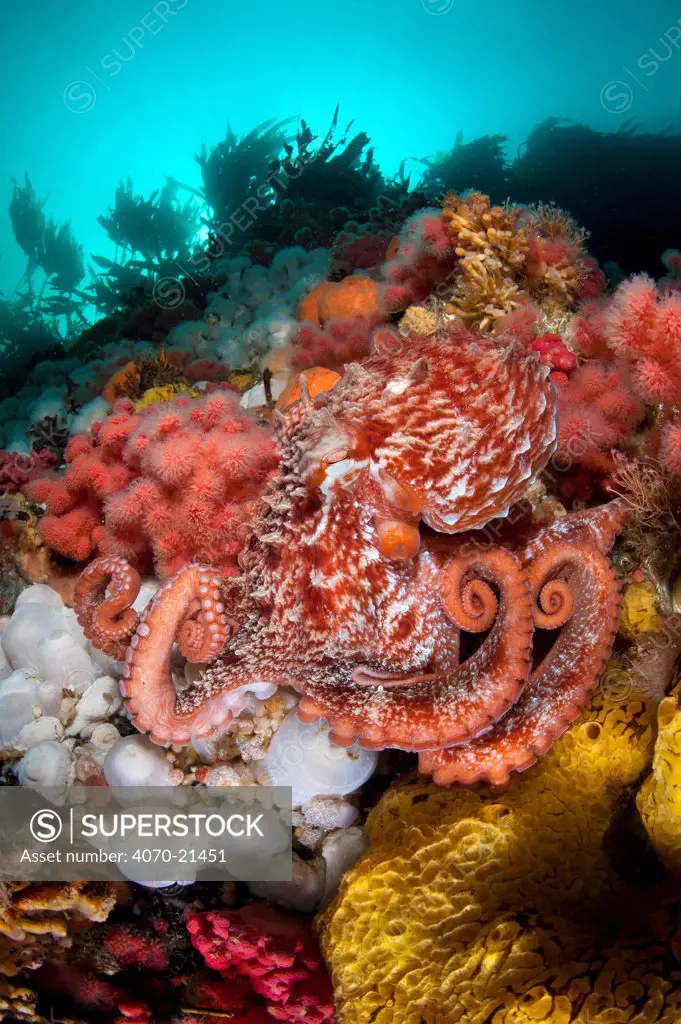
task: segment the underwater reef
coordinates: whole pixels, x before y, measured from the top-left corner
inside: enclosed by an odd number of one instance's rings
[[[171,883],[155,888],[135,881],[0,884],[0,1020],[158,1024],[265,1023],[412,1024],[672,1024],[681,1019],[681,679],[681,257],[671,181],[680,136],[623,130],[612,136],[555,120],[540,124],[511,162],[500,135],[463,143],[390,180],[381,173],[367,135],[340,126],[338,110],[324,138],[315,138],[305,122],[270,121],[198,153],[200,188],[172,180],[146,198],[124,181],[100,223],[118,249],[116,259],[93,257],[87,286],[84,257],[68,226],[49,221],[28,177],[14,188],[9,212],[28,265],[18,294],[0,306],[3,358],[0,411],[0,784],[73,795],[92,787],[291,786],[291,881]],[[652,172],[659,180],[648,205],[631,203],[631,188]],[[625,154],[633,177],[622,183]]]
[[[582,718],[535,768],[503,790],[440,789],[413,779],[393,787],[368,817],[369,851],[344,878],[338,897],[320,919],[322,947],[329,962],[342,1021],[458,1021],[531,1022],[677,1021],[681,1008],[681,991],[678,967],[679,892],[678,887],[678,818],[673,818],[675,765],[670,752],[678,743],[677,689],[659,705],[660,732],[656,742],[656,714],[649,698],[625,687],[620,673],[620,685],[599,694]],[[652,765],[652,782],[646,782],[638,798],[646,833],[633,805],[633,793]],[[676,833],[675,858],[668,859],[666,841],[673,826]]]

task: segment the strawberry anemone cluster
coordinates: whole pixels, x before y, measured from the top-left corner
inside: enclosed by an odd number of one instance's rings
[[[353,318],[332,320],[322,326],[304,322],[291,339],[291,364],[295,372],[318,366],[336,370],[348,363],[362,360],[370,354],[375,330],[379,323],[378,316],[358,316]]]
[[[45,503],[47,511],[41,522],[42,538],[51,549],[76,562],[99,554],[120,555],[142,570],[154,567],[162,579],[172,575],[192,560],[205,561],[227,572],[234,568],[241,545],[241,531],[260,492],[278,463],[271,429],[254,421],[240,409],[238,393],[226,389],[195,400],[184,397],[139,411],[126,398],[117,402],[111,415],[86,434],[73,436],[65,450],[66,468],[62,474],[46,474],[28,485],[30,499]]]
[[[566,346],[560,335],[550,332],[534,339],[529,346],[530,350],[535,351],[539,354],[539,361],[544,365],[548,365],[551,370],[550,377],[557,386],[561,386],[567,383],[569,374],[577,368],[577,356]]]
[[[360,225],[355,222],[348,222],[334,239],[332,249],[332,265],[335,272],[340,275],[348,274],[358,270],[371,270],[381,265],[385,260],[394,235],[388,229],[372,224]]]
[[[577,328],[576,339],[584,356],[595,360],[601,380],[591,389],[588,404],[591,411],[606,408],[627,433],[641,419],[646,407],[655,409],[655,424],[642,438],[645,453],[658,459],[665,470],[676,475],[681,474],[681,295],[672,290],[658,288],[647,275],[642,274],[622,283],[609,300],[587,306]],[[603,436],[596,445],[602,452],[614,443],[612,438]],[[596,437],[592,425],[587,427],[586,418],[583,425]],[[577,387],[577,378],[572,378],[570,387]],[[580,397],[571,392],[569,399]]]

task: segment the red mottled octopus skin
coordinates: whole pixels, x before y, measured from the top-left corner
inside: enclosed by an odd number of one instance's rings
[[[502,339],[478,339],[459,329],[443,338],[418,339],[418,350],[383,333],[383,345],[362,364],[352,364],[332,391],[311,401],[306,393],[278,419],[281,467],[261,499],[240,557],[241,575],[225,580],[208,566],[189,566],[161,588],[137,625],[128,610],[138,585],[131,570],[117,559],[97,559],[83,574],[76,599],[79,618],[95,643],[123,652],[125,629],[134,634],[127,649],[123,692],[136,726],[160,744],[179,744],[210,734],[231,718],[223,696],[245,683],[274,682],[300,691],[299,715],[305,722],[325,718],[337,743],[421,751],[420,766],[440,783],[506,780],[509,771],[525,769],[573,721],[596,682],[612,644],[618,610],[618,586],[606,556],[624,519],[620,502],[567,517],[514,543],[498,531],[492,543],[484,525],[508,513],[548,462],[556,442],[556,398],[546,368]],[[174,639],[190,660],[209,663],[190,686],[177,694],[169,667]],[[548,655],[532,670],[534,629],[561,629]],[[488,632],[475,653],[460,664],[460,632]],[[437,531],[461,535],[448,541],[420,534],[421,520]]]

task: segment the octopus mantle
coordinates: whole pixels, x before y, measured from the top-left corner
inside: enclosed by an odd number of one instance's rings
[[[510,771],[526,769],[580,713],[613,645],[619,609],[619,588],[607,556],[625,517],[620,502],[565,517],[540,530],[518,522],[518,502],[549,460],[556,442],[556,400],[545,367],[502,341],[475,340],[460,330],[445,338],[420,339],[417,359],[410,344],[389,345],[360,365],[351,365],[332,391],[311,401],[302,379],[301,398],[279,417],[280,469],[261,499],[240,557],[241,575],[225,579],[209,566],[189,565],[164,585],[139,619],[130,607],[139,587],[139,575],[122,560],[107,557],[89,564],[78,584],[75,610],[94,644],[126,662],[123,692],[135,725],[158,743],[182,745],[222,728],[232,717],[223,697],[244,684],[271,682],[295,688],[301,695],[298,713],[305,722],[325,718],[337,743],[420,751],[420,769],[441,783],[507,780]],[[174,643],[190,661],[206,665],[191,685],[177,693],[169,666]]]

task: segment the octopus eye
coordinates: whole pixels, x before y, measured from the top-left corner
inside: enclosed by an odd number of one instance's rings
[[[405,561],[414,558],[420,549],[420,536],[418,524],[408,522],[393,518],[385,518],[377,516],[375,520],[375,524],[379,549],[384,556],[394,561]]]

